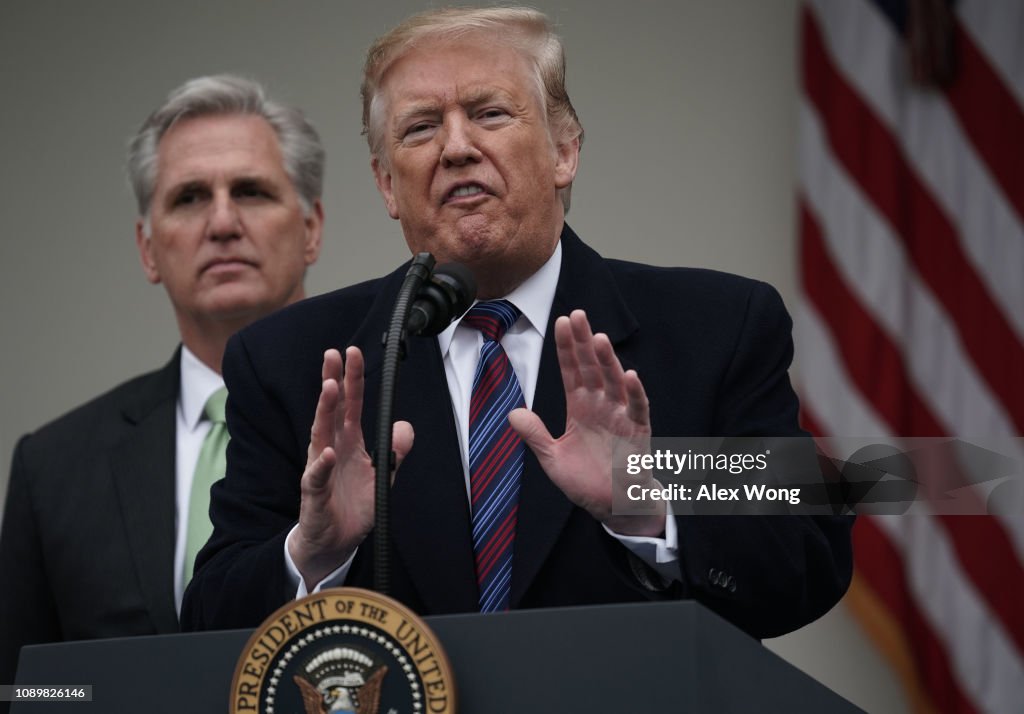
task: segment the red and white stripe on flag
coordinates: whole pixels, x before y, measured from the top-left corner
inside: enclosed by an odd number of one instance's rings
[[[802,299],[796,322],[804,425],[816,434],[838,436],[1018,436],[1024,433],[1024,3],[1019,0],[807,0],[801,10],[801,78],[798,224]],[[848,601],[903,678],[915,710],[925,712],[1024,712],[1024,517],[992,516],[864,516],[854,530],[856,574]],[[928,33],[951,76],[921,83],[919,42]]]

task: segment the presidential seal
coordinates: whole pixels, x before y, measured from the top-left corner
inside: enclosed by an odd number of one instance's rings
[[[449,663],[435,636],[421,619],[398,602],[374,592],[355,588],[337,588],[323,591],[289,603],[271,615],[249,639],[237,665],[232,682],[230,710],[231,714],[455,714],[456,710],[454,681]]]

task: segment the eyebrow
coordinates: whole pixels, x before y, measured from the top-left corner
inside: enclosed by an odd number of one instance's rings
[[[185,193],[198,190],[208,190],[208,183],[204,181],[196,179],[189,179],[168,187],[167,191],[163,194],[164,200],[168,202],[173,202],[180,196]]]
[[[441,108],[438,103],[433,101],[426,101],[417,103],[397,113],[394,119],[396,126],[400,126],[414,118],[439,113]]]
[[[204,188],[208,187],[208,182],[198,179],[191,179],[172,185],[167,192],[170,194],[178,193],[185,190]]]
[[[470,90],[463,95],[459,102],[465,106],[477,106],[497,99],[511,102],[512,98],[509,93],[496,87],[482,87]]]
[[[267,186],[273,186],[278,185],[270,175],[254,174],[247,174],[233,178],[230,183],[232,187],[234,186],[250,184],[257,184]]]
[[[270,185],[275,184],[273,178],[269,175],[257,173],[247,173],[230,178],[229,186],[236,186],[242,184],[246,184],[257,183]],[[204,189],[209,188],[211,182],[204,178],[193,178],[184,180],[179,183],[172,185],[168,190],[169,194],[179,193],[185,190]]]
[[[494,87],[479,87],[459,93],[458,104],[465,107],[474,107],[498,99],[511,102],[512,98],[507,91]],[[442,109],[441,104],[433,99],[415,103],[395,114],[395,126],[401,126],[412,118],[441,113]]]

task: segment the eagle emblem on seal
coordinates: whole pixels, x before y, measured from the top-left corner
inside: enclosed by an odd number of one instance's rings
[[[301,692],[306,714],[378,714],[381,686],[388,669],[386,665],[375,666],[374,660],[367,654],[354,647],[336,647],[318,653],[305,664],[301,672],[293,677]]]

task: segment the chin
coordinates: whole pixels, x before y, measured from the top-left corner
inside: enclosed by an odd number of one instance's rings
[[[247,317],[254,319],[273,311],[275,302],[267,295],[260,293],[255,293],[250,289],[244,289],[240,286],[233,286],[240,289],[220,289],[216,295],[211,295],[209,300],[204,301],[202,308],[205,313],[217,319],[232,320]]]
[[[493,248],[501,245],[506,242],[502,232],[493,222],[483,216],[477,215],[472,215],[462,218],[432,242],[440,248],[451,247],[449,253],[456,260],[467,262],[472,261],[475,256],[492,252]]]

